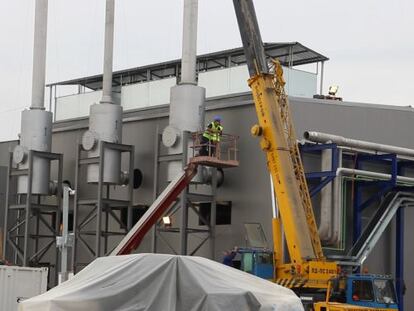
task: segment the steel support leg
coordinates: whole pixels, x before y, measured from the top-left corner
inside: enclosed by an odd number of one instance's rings
[[[6,259],[7,252],[8,224],[9,213],[10,195],[10,187],[11,179],[12,159],[12,153],[10,153],[9,158],[9,163],[7,171],[7,178],[8,178],[6,186],[6,196],[5,205],[4,224],[4,228],[3,247],[3,259],[7,260]]]
[[[212,195],[211,209],[210,220],[210,235],[211,255],[211,259],[214,260],[215,258],[215,234],[217,210],[216,194],[217,190],[217,169],[213,167],[212,172],[212,185],[211,183]]]
[[[102,203],[103,193],[104,171],[104,167],[105,159],[104,155],[105,155],[101,142],[100,148],[99,173],[98,187],[98,191],[97,195],[98,195],[96,207],[96,236],[95,253],[95,257],[100,257],[101,255],[101,240],[102,230],[101,226],[102,220],[101,222],[102,216]]]
[[[73,226],[74,242],[72,252],[71,269],[75,274],[77,271],[77,265],[78,261],[77,258],[78,236],[78,198],[79,188],[78,190],[79,182],[80,161],[81,151],[81,146],[78,142],[77,147],[76,161],[75,174],[75,182],[74,187],[75,191],[73,203]]]
[[[181,213],[180,242],[180,254],[183,255],[187,255],[188,241],[187,231],[188,223],[188,215],[187,194],[187,190],[184,190],[180,196]]]
[[[188,249],[188,203],[187,201],[188,185],[184,190],[180,196],[181,214],[180,240],[180,251],[181,255],[187,255]],[[188,154],[189,132],[182,132],[183,142],[183,149],[182,168],[184,169],[188,162]]]
[[[154,159],[153,177],[154,175],[153,190],[153,203],[157,198],[158,194],[159,180],[159,164],[160,146],[160,142],[162,139],[157,126],[157,128],[154,148],[155,152]],[[159,222],[156,222],[153,227],[152,234],[152,253],[157,253],[157,229],[158,231],[157,224]]]
[[[397,212],[396,223],[396,272],[395,270],[396,278],[396,286],[397,294],[399,305],[399,311],[404,311],[404,286],[405,288],[404,279],[404,211],[404,207],[400,207]]]
[[[131,229],[134,224],[132,224],[132,218],[133,198],[133,193],[134,187],[133,183],[134,175],[134,158],[135,150],[134,146],[131,146],[131,149],[129,153],[129,172],[128,193],[128,199],[129,201],[127,215],[127,233]]]
[[[32,152],[29,152],[29,162],[28,177],[27,194],[26,198],[25,217],[24,237],[23,256],[23,266],[28,266],[29,264],[28,259],[29,255],[28,251],[29,245],[29,229],[30,231],[29,222],[31,212],[32,190],[33,170],[32,172],[33,164],[33,156]]]

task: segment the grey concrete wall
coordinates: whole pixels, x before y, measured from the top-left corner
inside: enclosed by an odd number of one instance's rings
[[[298,134],[302,135],[304,131],[309,130],[321,131],[352,138],[399,146],[404,147],[413,148],[414,144],[414,139],[411,126],[414,119],[414,109],[412,108],[349,103],[332,103],[310,99],[294,98],[291,105]]]
[[[256,121],[256,116],[250,95],[245,94],[226,98],[212,99],[207,104],[206,122],[215,114],[222,115],[225,132],[240,135],[239,150],[240,168],[225,170],[225,183],[218,191],[218,200],[232,200],[232,225],[217,226],[216,259],[221,259],[221,252],[236,245],[245,245],[243,223],[248,222],[257,222],[262,223],[271,247],[271,208],[269,174],[266,168],[265,156],[260,149],[256,138],[251,137],[250,128]],[[291,106],[298,137],[306,130],[322,131],[358,139],[412,148],[414,144],[412,129],[414,114],[413,109],[351,103],[343,103],[297,98],[291,98]],[[153,196],[152,192],[155,139],[157,128],[161,131],[167,124],[168,106],[125,113],[124,118],[123,143],[135,145],[135,166],[144,172],[144,182],[141,188],[134,191],[134,204],[151,204]],[[64,178],[74,182],[76,143],[87,126],[87,120],[75,120],[55,124],[53,139],[53,151],[64,154]],[[393,228],[388,233],[380,240],[367,262],[370,271],[374,273],[394,273],[394,245]],[[407,297],[414,296],[414,269],[409,263],[414,254],[414,249],[409,239],[414,233],[414,210],[406,210],[406,239],[405,246]],[[306,157],[305,162],[307,170],[316,169],[319,164],[319,158]],[[5,154],[10,144],[0,144],[0,165],[7,165]],[[84,184],[81,188],[80,196],[92,196],[93,186]],[[150,251],[150,237],[147,236],[138,251],[146,252]],[[178,248],[178,235],[169,234],[164,237],[174,246]],[[208,242],[197,254],[207,257],[211,255]],[[190,238],[190,251],[202,237],[200,233]],[[197,216],[190,214],[190,223],[191,227],[198,227]],[[167,246],[160,240],[159,245],[161,252],[171,252]],[[122,188],[113,193],[121,198],[125,193]],[[414,305],[406,303],[407,309],[414,308]],[[179,223],[179,217],[175,217],[172,222]],[[86,261],[88,255],[80,254]],[[123,165],[126,169],[127,162],[125,158]],[[318,207],[316,203],[315,210],[318,215]],[[117,243],[115,238],[111,244]]]

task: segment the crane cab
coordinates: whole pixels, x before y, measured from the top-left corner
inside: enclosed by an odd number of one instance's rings
[[[238,249],[238,254],[240,254],[240,270],[254,275],[264,279],[273,280],[274,278],[274,274],[273,251],[269,249],[266,237],[262,225],[259,223],[244,223],[245,235],[247,247]]]
[[[347,277],[346,299],[346,303],[366,307],[390,310],[397,310],[398,308],[396,293],[392,279],[388,277],[380,275],[366,275],[364,274],[360,275],[358,274]]]
[[[273,252],[269,250],[265,249],[255,248],[242,248],[237,251],[241,256],[241,262],[240,269],[245,272],[249,273],[264,279],[273,280],[274,276],[273,256]]]

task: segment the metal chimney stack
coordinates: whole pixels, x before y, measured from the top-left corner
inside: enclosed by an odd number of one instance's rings
[[[48,0],[37,0],[35,6],[34,48],[33,56],[32,95],[31,109],[22,111],[21,124],[20,143],[15,148],[13,152],[13,159],[20,169],[29,169],[28,154],[30,150],[46,152],[51,152],[52,113],[45,110],[44,105],[45,74],[46,70],[46,52],[47,28]],[[50,164],[49,159],[35,157],[33,160],[31,194],[49,194]],[[27,193],[28,189],[28,176],[19,176],[17,183],[17,193]]]
[[[183,152],[183,131],[195,132],[199,131],[203,128],[204,120],[204,111],[205,89],[197,85],[196,74],[197,40],[198,4],[198,0],[184,0],[183,42],[182,47],[181,80],[177,85],[171,88],[170,99],[170,114],[169,125],[164,129],[163,136],[163,142],[165,146],[169,147],[169,153],[174,154],[178,154]],[[181,161],[169,163],[168,172],[168,179],[170,180],[176,177],[183,167]]]
[[[89,151],[88,156],[93,157],[101,156],[100,151],[100,142],[122,143],[122,107],[114,103],[112,95],[113,46],[114,36],[114,24],[115,4],[115,0],[106,0],[105,32],[104,66],[102,99],[99,104],[93,104],[90,108],[89,130],[85,132],[82,138],[82,145],[85,150]],[[104,149],[103,182],[107,184],[119,184],[121,173],[121,152],[117,150]],[[87,170],[87,183],[98,183],[99,179],[99,164],[89,164]]]

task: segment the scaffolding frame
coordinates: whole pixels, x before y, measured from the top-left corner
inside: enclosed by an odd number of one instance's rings
[[[75,181],[75,188],[73,214],[74,243],[72,254],[72,271],[76,273],[79,267],[85,267],[90,262],[80,262],[78,256],[78,249],[81,244],[84,247],[92,259],[109,254],[112,249],[109,249],[109,237],[118,236],[123,236],[129,231],[132,225],[133,185],[134,155],[134,146],[101,141],[99,145],[99,156],[93,157],[83,157],[84,151],[81,144],[78,143],[76,162]],[[115,199],[111,198],[111,194],[110,187],[114,185],[104,183],[103,178],[103,171],[105,160],[105,151],[110,149],[129,154],[129,162],[128,167],[129,177],[127,186],[128,192],[126,200]],[[80,198],[79,195],[80,184],[79,180],[82,167],[90,164],[98,164],[99,168],[99,174],[95,198]],[[110,219],[114,220],[124,232],[110,231],[109,224]],[[120,213],[122,209],[127,209],[127,222],[126,224],[121,220],[121,215],[117,215],[116,210]],[[95,230],[87,230],[87,226],[95,219]],[[85,236],[90,236],[94,237],[94,243],[88,242]],[[81,215],[80,209],[87,211],[86,215]]]
[[[165,243],[168,248],[175,254],[188,255],[195,255],[208,240],[210,240],[211,255],[213,259],[215,255],[214,239],[215,241],[215,228],[216,210],[217,202],[216,198],[217,190],[217,168],[213,167],[212,172],[211,194],[209,195],[190,192],[189,186],[180,194],[179,198],[163,215],[173,216],[179,211],[181,212],[180,219],[180,227],[174,227],[162,226],[161,221],[162,217],[154,226],[152,233],[152,252],[156,254],[157,250],[158,239]],[[175,154],[161,154],[162,135],[157,131],[155,142],[154,171],[153,198],[155,200],[159,194],[160,178],[159,173],[161,164],[176,161],[181,161],[183,169],[189,163],[188,152],[191,147],[189,144],[193,137],[193,133],[185,131],[182,133],[183,149],[181,153]],[[201,200],[211,202],[211,218],[209,223],[200,213],[194,203]],[[188,222],[188,217],[190,208],[194,212],[207,227],[207,229],[193,228],[189,227]],[[197,245],[189,252],[188,245],[189,235],[204,233],[205,235]],[[164,236],[165,233],[180,234],[180,250],[177,250]]]
[[[180,211],[180,227],[162,226],[159,219],[154,226],[152,234],[152,251],[156,254],[158,238],[164,242],[171,251],[176,254],[187,255],[195,255],[203,246],[208,241],[210,241],[210,248],[211,258],[215,259],[215,240],[217,205],[217,190],[218,176],[217,172],[219,168],[227,168],[236,167],[240,164],[237,159],[237,141],[238,137],[234,135],[222,134],[220,143],[214,143],[215,153],[212,155],[212,141],[206,144],[199,141],[203,132],[197,132],[193,133],[186,131],[182,132],[182,152],[175,154],[161,154],[162,135],[157,131],[155,142],[154,169],[153,200],[157,198],[160,185],[160,178],[159,173],[161,164],[176,161],[181,161],[183,170],[188,163],[194,164],[200,167],[206,166],[211,168],[211,173],[210,194],[206,194],[191,192],[189,186],[180,194],[179,199],[163,214],[171,216]],[[163,237],[164,233],[171,233],[180,234],[180,250],[178,251]],[[196,205],[201,202],[209,202],[211,205],[210,220],[206,219],[200,212]],[[188,223],[190,209],[198,217],[200,221],[206,228],[191,228]],[[189,236],[192,234],[201,234],[205,234],[190,252],[188,246]],[[201,155],[201,148],[208,148],[208,155]],[[228,146],[226,150],[221,147],[223,143]]]
[[[5,214],[3,245],[3,258],[17,265],[36,267],[45,266],[54,269],[55,283],[57,281],[59,258],[56,246],[56,238],[59,234],[61,211],[63,155],[55,153],[30,150],[28,153],[28,169],[22,169],[13,167],[13,151],[9,155],[9,162],[7,172],[7,176]],[[42,197],[51,197],[51,194],[36,194],[32,193],[33,168],[33,162],[34,158],[41,158],[58,162],[58,177],[55,198],[56,204],[42,203]],[[28,193],[11,193],[11,185],[14,179],[20,176],[27,176]],[[40,262],[51,249],[55,258],[54,263],[50,262]],[[11,249],[13,253],[13,259],[8,259],[8,249]],[[34,240],[34,247],[29,247],[29,240]],[[46,229],[47,233],[40,232],[42,228]],[[43,241],[46,243],[40,247]]]

